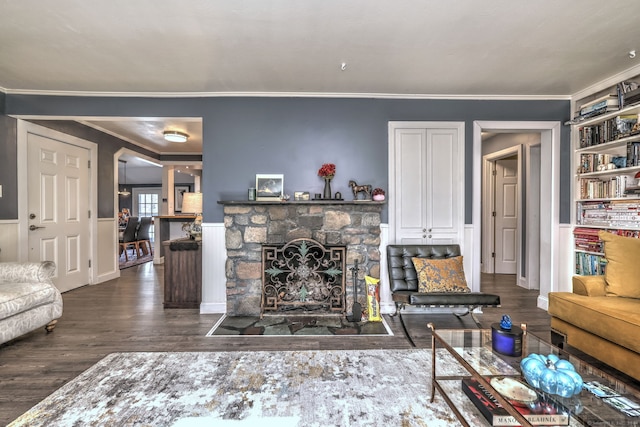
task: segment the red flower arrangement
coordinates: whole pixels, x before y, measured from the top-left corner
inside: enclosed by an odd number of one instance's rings
[[[329,163],[324,163],[318,172],[318,176],[325,178],[333,178],[335,174],[336,170],[336,168],[335,164]]]
[[[383,189],[379,188],[375,188],[373,191],[372,195],[385,195],[385,191]]]

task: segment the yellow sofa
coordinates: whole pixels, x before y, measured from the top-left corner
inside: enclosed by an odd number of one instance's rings
[[[564,336],[566,343],[640,381],[640,239],[624,237],[601,231],[599,237],[603,240],[607,265],[604,276],[573,276],[573,292],[550,292],[549,297],[549,313],[551,317],[551,329]]]

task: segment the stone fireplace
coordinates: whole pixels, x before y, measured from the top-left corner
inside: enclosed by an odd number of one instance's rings
[[[347,274],[358,259],[359,271],[357,283],[359,302],[365,307],[364,276],[380,277],[380,229],[382,202],[356,201],[352,202],[336,201],[298,201],[280,202],[220,201],[224,206],[225,240],[227,253],[226,270],[227,315],[260,315],[263,289],[263,246],[284,245],[297,239],[311,239],[328,247],[345,247],[346,256],[345,260],[346,270],[343,275],[346,292],[346,312],[350,312],[353,301],[353,284],[351,274]]]

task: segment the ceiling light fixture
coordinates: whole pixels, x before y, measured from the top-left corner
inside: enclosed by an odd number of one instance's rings
[[[629,52],[629,58],[633,59],[634,58],[636,57],[636,50],[632,50],[630,51]]]
[[[118,161],[124,163],[124,184],[123,189],[122,191],[118,191],[118,194],[124,196],[128,196],[131,194],[126,188],[126,166],[127,162],[122,160],[120,160]]]
[[[163,136],[164,134],[164,139],[170,142],[182,143],[186,142],[189,136],[185,133],[180,132],[176,131],[164,131]]]

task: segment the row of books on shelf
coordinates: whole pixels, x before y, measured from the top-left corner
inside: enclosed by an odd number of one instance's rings
[[[640,102],[640,93],[639,84],[634,81],[622,81],[616,85],[615,93],[610,93],[593,100],[584,103],[578,107],[576,116],[573,118],[572,123],[577,123],[609,112],[616,111]]]
[[[625,156],[618,156],[610,154],[600,153],[584,153],[580,154],[579,173],[587,173],[610,169],[611,168],[618,169],[630,167],[640,166],[640,141],[630,141],[626,143]]]
[[[627,114],[625,115],[620,115],[604,121],[599,124],[581,127],[578,129],[579,133],[580,148],[584,148],[598,145],[613,141],[633,135],[637,133],[634,129],[638,121],[638,114]]]
[[[602,226],[606,227],[611,226],[631,228],[640,228],[640,200],[617,200],[605,201],[583,202],[578,203],[576,207],[576,221],[579,225]]]
[[[615,156],[608,154],[600,154],[582,153],[580,155],[579,168],[578,173],[588,173],[606,170],[612,167],[608,165],[614,164],[616,170],[617,169],[627,167],[627,160],[626,156]]]
[[[618,175],[613,177],[603,178],[581,178],[579,181],[579,189],[580,199],[589,199],[616,198],[623,197],[627,194],[626,191],[628,185],[633,183],[633,179],[626,175]]]
[[[576,227],[573,232],[574,236],[580,236],[591,239],[598,238],[598,234],[602,229],[598,228],[580,227]],[[625,237],[640,238],[640,230],[611,229],[605,230],[610,233]]]
[[[606,260],[603,255],[594,254],[583,252],[576,252],[575,257],[575,273],[578,275],[603,275],[605,271],[606,267]]]
[[[574,229],[574,244],[576,249],[588,252],[603,253],[603,242],[599,238],[598,234],[601,229],[590,228],[586,228],[578,227]]]
[[[591,101],[590,101],[579,106],[578,113],[578,117],[584,119],[590,118],[607,112],[619,110],[620,106],[620,100],[617,94],[608,94]]]
[[[640,102],[640,91],[638,83],[634,81],[623,81],[618,83],[616,87],[616,93],[618,98],[618,102],[619,108],[623,108],[627,106]]]

